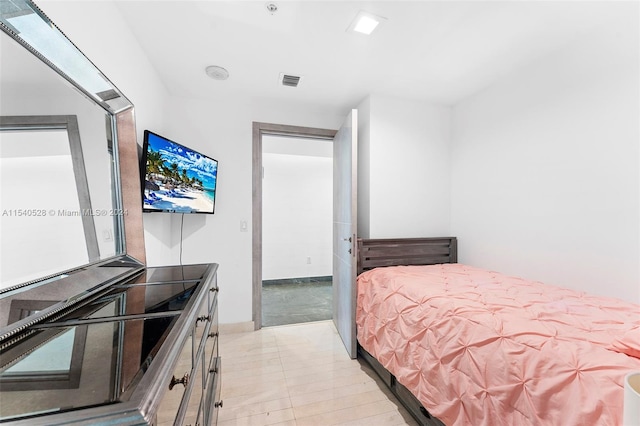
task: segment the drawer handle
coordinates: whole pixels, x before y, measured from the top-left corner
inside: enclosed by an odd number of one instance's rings
[[[172,390],[175,385],[180,384],[181,384],[186,388],[187,385],[189,381],[189,374],[187,373],[180,379],[176,379],[173,375],[169,386],[169,390]]]
[[[211,289],[210,287],[210,292],[219,292],[219,287],[212,287]]]
[[[212,373],[216,373],[216,374],[218,373],[218,369],[216,368],[212,368],[214,369],[210,369],[209,372]]]
[[[222,400],[218,402],[216,402],[215,401],[214,406],[215,408],[222,407],[223,407],[223,400]]]
[[[209,333],[208,336],[208,337],[212,338],[213,337],[217,337],[219,336],[219,332],[216,331],[216,332]]]
[[[196,319],[196,324],[200,321],[211,321],[211,316],[209,315],[207,316],[201,316]]]

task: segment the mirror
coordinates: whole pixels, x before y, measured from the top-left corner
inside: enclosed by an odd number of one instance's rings
[[[120,176],[136,174],[137,154],[123,166],[118,154],[123,144],[117,139],[124,122],[129,145],[136,149],[132,104],[56,27],[33,2],[26,0],[0,1],[0,127],[0,230],[2,237],[0,256],[0,308],[6,312],[19,301],[43,299],[43,284],[55,281],[57,286],[81,293],[122,272],[122,266],[140,266],[136,259],[123,261],[111,259],[126,254],[124,225],[128,211],[124,206],[135,206],[136,200],[123,202]],[[110,260],[113,272],[91,272],[87,266]],[[56,298],[46,297],[48,306],[67,303],[72,296],[64,292]],[[29,315],[42,314],[45,309],[23,310],[19,321],[25,322]],[[7,325],[4,313],[0,319],[0,327]]]
[[[0,205],[2,229],[2,264],[1,281],[4,288],[94,261],[104,257],[116,255],[113,240],[113,223],[109,223],[105,209],[93,210],[83,158],[77,115],[53,116],[0,116],[0,187],[2,195]],[[95,172],[94,193],[108,195],[110,191],[110,182]],[[96,221],[104,234],[100,248],[96,236]],[[109,162],[101,166],[102,175],[109,176]],[[60,241],[65,241],[65,250],[59,250]],[[103,196],[101,207],[110,207],[105,205]],[[40,259],[36,264],[32,259]]]

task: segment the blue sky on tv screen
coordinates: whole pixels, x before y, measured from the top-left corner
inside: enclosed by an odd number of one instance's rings
[[[149,132],[148,139],[149,149],[160,152],[167,167],[173,163],[177,164],[179,170],[186,169],[188,178],[194,177],[201,180],[205,189],[215,189],[217,176],[217,161],[204,156],[199,153],[160,137]]]

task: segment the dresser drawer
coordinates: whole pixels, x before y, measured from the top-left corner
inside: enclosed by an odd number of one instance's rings
[[[181,352],[172,376],[170,380],[165,385],[165,391],[157,415],[157,426],[173,425],[187,387],[190,381],[193,368],[194,356],[194,329],[192,328],[191,332],[186,340]]]
[[[217,274],[215,274],[210,281],[209,290],[209,294],[208,301],[209,309],[210,311],[214,304],[217,300],[217,295],[219,291],[219,289],[217,281]]]
[[[219,329],[218,314],[217,299],[214,304],[211,308],[210,316],[211,318],[211,323],[210,328],[208,332],[208,337],[211,338],[215,337],[216,339],[219,335]]]
[[[204,409],[204,425],[215,425],[217,422],[218,412],[219,408],[223,406],[223,402],[221,399],[221,386],[222,382],[221,369],[221,357],[215,357],[212,362],[214,373],[210,373],[208,384],[206,391],[206,399]]]
[[[207,334],[211,333],[210,329],[212,326],[215,328],[214,333],[218,333],[218,319],[217,315],[218,297],[218,291],[208,293],[211,298],[211,303],[203,304],[203,307],[200,312],[200,316],[196,320],[196,336],[203,344]]]
[[[179,409],[176,423],[184,426],[211,425],[205,418],[208,409],[210,392],[207,387],[212,382],[217,370],[215,359],[218,355],[218,324],[217,291],[210,292],[212,304],[204,303],[202,307],[208,309],[194,321],[194,355],[196,359],[191,375],[189,386],[185,393],[182,404]],[[215,397],[215,392],[211,395]]]
[[[208,344],[210,339],[217,339],[219,331],[218,322],[217,300],[215,300],[213,305],[208,313],[199,317],[196,326],[196,337],[198,344],[196,353],[199,353]],[[207,364],[210,358],[208,355],[206,359]]]
[[[213,303],[210,308],[211,326],[209,332],[209,337],[217,337],[219,334],[218,311],[217,292],[215,297]]]
[[[184,412],[184,417],[182,421],[177,423],[186,426],[194,426],[203,424],[204,409],[204,401],[203,396],[205,395],[204,380],[206,374],[204,357],[200,357],[193,369],[192,373],[190,386],[185,395],[183,402],[183,406],[180,408],[179,415],[180,417]]]
[[[219,346],[218,337],[211,337],[207,342],[205,348],[205,361],[207,369],[207,375],[205,379],[205,386],[209,386],[209,381],[213,380],[213,376],[218,373],[216,364],[216,360],[218,359]]]

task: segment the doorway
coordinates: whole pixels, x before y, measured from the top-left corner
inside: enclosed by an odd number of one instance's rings
[[[332,272],[333,140],[313,139],[289,136],[262,135],[263,178],[262,183],[262,250],[263,256],[262,275],[262,326],[274,326],[332,319],[333,312],[332,297]]]
[[[264,164],[263,153],[263,137],[289,137],[302,138],[308,143],[315,141],[332,141],[337,131],[329,129],[323,129],[253,122],[253,213],[252,217],[253,251],[252,273],[253,301],[253,318],[255,330],[260,329],[263,325],[262,321],[263,315],[262,309],[263,305],[263,231],[263,168]],[[309,256],[303,255],[305,264]],[[313,263],[313,256],[310,261]]]

